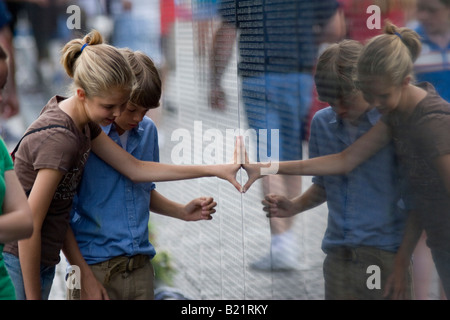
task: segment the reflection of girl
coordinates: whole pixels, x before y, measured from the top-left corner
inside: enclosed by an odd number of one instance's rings
[[[400,186],[397,182],[398,176],[393,143],[389,144],[347,175],[315,176],[311,187],[300,195],[290,200],[280,195],[266,195],[263,204],[270,217],[289,217],[317,206],[326,201],[328,209],[328,223],[322,243],[322,250],[326,255],[323,266],[325,298],[330,300],[355,299],[365,300],[384,299],[384,293],[388,279],[393,270],[395,257],[403,236],[407,213],[399,207]],[[315,83],[321,101],[327,101],[331,106],[316,113],[312,123],[311,138],[309,142],[309,154],[311,158],[340,152],[365,133],[376,123],[380,116],[377,110],[364,100],[362,93],[356,89],[354,81],[357,60],[363,46],[360,42],[353,40],[344,40],[338,43],[330,45],[319,57],[315,75]],[[380,290],[371,290],[365,286],[367,278],[366,268],[374,264],[381,268]],[[412,279],[408,273],[404,299],[412,299]]]
[[[4,246],[12,265],[8,270],[12,275],[18,298],[36,299],[47,298],[54,278],[55,266],[59,261],[59,254],[67,234],[71,204],[91,149],[101,158],[121,173],[135,182],[162,181],[219,175],[232,181],[239,190],[241,188],[234,177],[240,165],[178,166],[137,160],[110,139],[101,129],[98,124],[106,125],[111,124],[127,105],[134,80],[133,74],[125,58],[116,48],[103,43],[101,34],[95,31],[81,39],[75,39],[67,43],[63,50],[62,62],[69,76],[74,79],[73,95],[68,98],[57,96],[53,97],[42,111],[38,119],[31,124],[30,129],[41,128],[50,124],[64,126],[40,131],[29,135],[23,140],[16,154],[16,171],[24,189],[30,191],[28,200],[34,215],[34,231],[31,239]]]
[[[279,164],[279,174],[327,175],[348,173],[371,156],[393,138],[403,171],[408,182],[409,192],[405,195],[410,199],[409,204],[417,214],[422,227],[427,231],[428,245],[431,249],[436,266],[448,297],[450,290],[450,219],[449,215],[450,201],[450,129],[450,105],[440,97],[430,83],[412,84],[413,62],[419,55],[421,47],[420,38],[414,31],[389,24],[385,28],[385,33],[370,40],[365,46],[358,61],[358,83],[366,101],[379,110],[384,116],[370,131],[341,153],[333,155],[301,161],[283,162]],[[250,175],[245,189],[261,176],[260,172],[261,164],[244,165]]]

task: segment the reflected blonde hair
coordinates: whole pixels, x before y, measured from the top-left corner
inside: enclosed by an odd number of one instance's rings
[[[103,42],[103,37],[98,31],[94,30],[83,38],[70,40],[62,49],[61,63],[69,77],[73,78],[75,87],[81,87],[85,92],[87,97],[99,96],[103,96],[108,93],[111,89],[121,89],[131,91],[133,85],[134,77],[130,67],[123,55],[114,47]],[[87,45],[83,48],[86,43]]]
[[[414,77],[413,70],[413,66],[421,51],[421,43],[420,36],[414,31],[408,28],[399,28],[387,21],[384,28],[384,33],[369,40],[364,47],[358,60],[357,67],[357,74],[358,80],[363,82],[368,81],[367,77],[374,76],[383,76],[390,80],[392,85],[400,85],[406,76]]]

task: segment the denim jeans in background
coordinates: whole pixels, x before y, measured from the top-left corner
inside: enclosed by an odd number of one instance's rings
[[[312,103],[312,97],[314,80],[311,73],[267,73],[263,76],[259,77],[243,77],[242,86],[242,96],[244,103],[249,127],[256,130],[258,154],[256,158],[260,161],[266,162],[270,160],[279,161],[297,160],[302,159],[302,141],[304,137],[306,120]],[[259,145],[259,140],[264,139],[261,135],[260,129],[267,129],[267,145]],[[272,130],[279,130],[279,141],[272,141],[271,136]],[[277,142],[277,145],[272,145],[272,142]],[[274,158],[274,155],[278,155],[278,159]]]
[[[17,300],[26,300],[26,298],[22,275],[19,258],[9,253],[4,252],[3,255],[6,267],[13,283],[15,290]],[[40,270],[41,282],[41,300],[48,300],[55,273],[55,266],[41,266]]]

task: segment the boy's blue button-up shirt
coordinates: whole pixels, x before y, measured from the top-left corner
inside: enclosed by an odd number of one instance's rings
[[[88,264],[93,264],[108,260],[114,257],[123,255],[130,256],[137,254],[143,254],[152,257],[156,254],[154,247],[149,241],[148,227],[149,217],[150,193],[155,187],[154,183],[134,183],[107,164],[92,152],[91,153],[85,167],[82,180],[80,184],[78,193],[74,200],[71,216],[71,225],[82,254]],[[129,131],[126,150],[138,159],[148,161],[159,161],[159,151],[157,131],[156,126],[150,118],[144,117],[139,126]],[[102,128],[106,134],[122,147],[120,139],[114,124]]]
[[[313,182],[326,189],[328,212],[328,224],[322,244],[322,248],[325,253],[332,246],[347,246],[351,247],[364,246],[370,246],[389,251],[396,251],[401,243],[406,217],[406,213],[399,207],[400,193],[400,185],[394,150],[391,143],[368,160],[356,168],[347,175],[317,176],[313,178]],[[329,107],[317,112],[312,120],[309,147],[309,154],[311,158],[340,152],[365,133],[377,122],[380,116],[376,108],[363,115],[356,130],[356,136],[352,140],[342,120],[338,119],[334,111]]]

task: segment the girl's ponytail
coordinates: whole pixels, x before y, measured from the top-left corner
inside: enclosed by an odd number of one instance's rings
[[[414,31],[408,28],[399,28],[397,27],[389,21],[386,21],[384,29],[384,33],[388,35],[396,35],[409,50],[410,52],[412,61],[415,62],[420,54],[421,50],[421,43],[420,36]]]
[[[357,75],[359,83],[370,83],[370,77],[375,76],[381,76],[390,81],[392,85],[399,85],[407,75],[413,77],[413,66],[421,51],[421,43],[419,35],[414,31],[408,28],[399,28],[387,21],[384,28],[384,34],[379,35],[369,40],[364,47],[358,60],[357,67]]]

